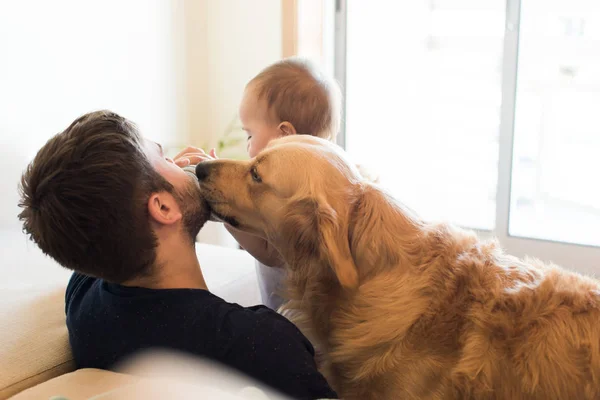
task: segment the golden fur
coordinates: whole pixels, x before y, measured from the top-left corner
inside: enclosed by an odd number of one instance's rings
[[[255,159],[245,162],[220,160],[212,162],[201,186],[214,212],[244,230],[265,236],[282,254],[289,268],[289,315],[324,354],[323,372],[343,399],[600,399],[600,289],[598,281],[534,260],[522,261],[503,252],[495,241],[481,242],[473,233],[445,224],[428,224],[372,184],[366,182],[338,147],[308,135],[278,139]]]

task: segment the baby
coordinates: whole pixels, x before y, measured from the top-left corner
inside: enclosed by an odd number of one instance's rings
[[[247,149],[249,157],[254,157],[267,146],[270,141],[287,135],[302,134],[316,136],[335,141],[340,125],[341,117],[341,92],[336,82],[324,74],[310,61],[298,58],[287,58],[264,69],[246,85],[239,111],[239,116],[247,136]],[[225,223],[226,227],[242,247],[256,259],[257,274],[263,303],[276,311],[284,302],[280,296],[285,275],[284,262],[280,254],[264,238],[242,232]],[[217,157],[213,148],[208,155],[202,149],[188,148],[178,155],[178,164],[182,167]],[[377,181],[376,177],[368,175],[364,169],[357,166],[364,177],[373,181]]]
[[[339,130],[341,117],[341,92],[336,82],[324,74],[309,61],[297,58],[288,58],[271,65],[262,71],[247,84],[239,109],[239,117],[248,136],[247,145],[248,156],[255,157],[272,140],[286,135],[303,134],[316,136],[334,141]],[[263,303],[276,311],[282,303],[282,299],[279,295],[285,275],[284,263],[280,255],[265,239],[238,230],[226,224],[226,227],[242,247],[256,259],[257,274]]]

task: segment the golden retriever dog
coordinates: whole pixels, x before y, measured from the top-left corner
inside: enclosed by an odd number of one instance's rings
[[[427,223],[372,184],[365,181],[340,148],[321,139],[302,135],[275,140],[266,150],[250,161],[217,160],[200,164],[195,172],[214,215],[238,228],[265,237],[278,249],[288,264],[289,307],[299,327],[325,355],[324,374],[343,399],[600,399],[600,282],[535,260],[522,261],[504,253],[495,241],[483,242],[473,233],[449,225]]]

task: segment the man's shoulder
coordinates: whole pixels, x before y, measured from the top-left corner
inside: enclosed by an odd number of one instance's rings
[[[67,311],[73,299],[77,297],[87,290],[98,279],[76,272],[74,272],[71,276],[66,289],[65,296],[65,305]]]
[[[312,345],[296,326],[285,317],[265,306],[260,305],[251,307],[242,307],[232,308],[224,322],[224,327],[228,327],[235,332],[232,339],[241,341],[242,343],[250,337],[253,343],[260,342],[268,347],[275,346],[279,343],[288,343],[292,342],[299,346],[310,354],[314,354],[314,350]]]
[[[84,281],[94,280],[98,278],[96,278],[77,272],[73,272],[70,278],[67,289],[71,288],[72,289],[79,285]]]
[[[314,359],[314,349],[311,343],[300,331],[297,327],[283,316],[263,306],[243,308],[235,313],[231,313],[221,332],[221,355],[226,364],[232,365],[258,379],[268,383],[277,389],[294,397],[303,398],[337,398],[336,394],[329,386],[325,379],[319,372]]]

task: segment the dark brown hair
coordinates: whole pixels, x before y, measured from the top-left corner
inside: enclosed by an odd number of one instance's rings
[[[74,121],[66,130],[50,139],[40,150],[22,175],[20,189],[21,199],[19,205],[22,209],[19,218],[23,223],[23,229],[42,250],[66,268],[113,282],[120,283],[133,278],[150,274],[155,263],[157,242],[150,225],[146,203],[153,192],[164,190],[172,192],[173,186],[156,172],[143,152],[142,139],[135,125],[126,119],[110,111],[99,111],[84,115]]]
[[[299,134],[308,134],[334,141],[340,128],[341,112],[341,93],[339,87],[335,81],[323,73],[310,61],[302,58],[293,57],[279,61],[264,69],[248,83],[248,88],[255,90],[259,100],[265,100],[270,114],[279,122],[287,121],[291,123]]]

